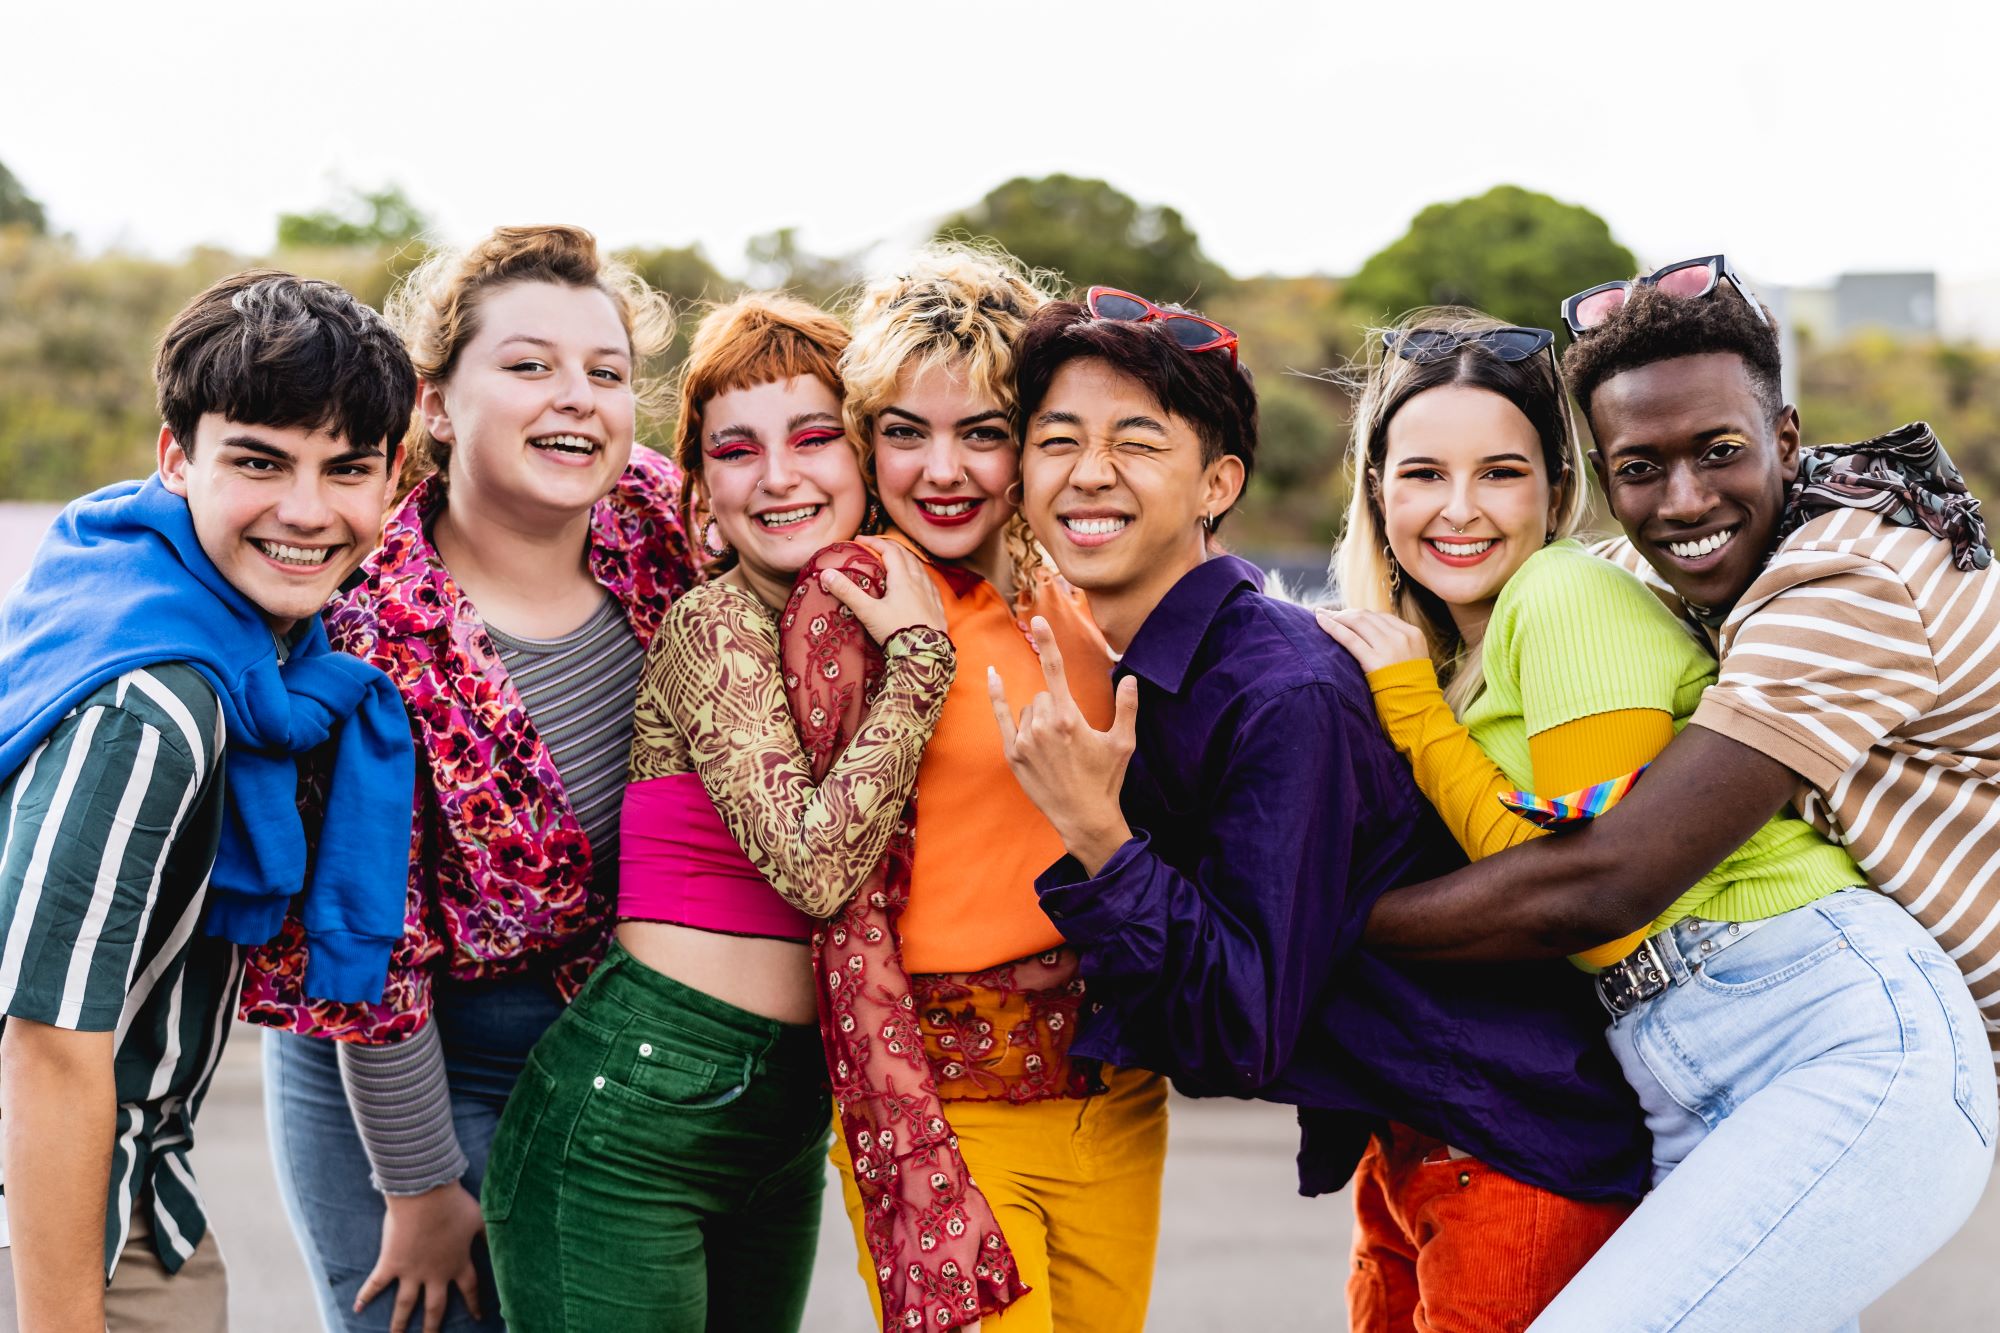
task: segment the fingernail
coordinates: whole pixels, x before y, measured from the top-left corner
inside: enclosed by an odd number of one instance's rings
[[[831,576],[830,572],[822,572],[819,576],[819,583],[823,591],[830,591],[831,586],[830,581]]]

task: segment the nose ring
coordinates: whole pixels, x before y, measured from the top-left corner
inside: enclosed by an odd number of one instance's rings
[[[1450,526],[1455,534],[1463,535],[1465,529],[1459,525],[1453,524],[1447,520],[1448,526]]]

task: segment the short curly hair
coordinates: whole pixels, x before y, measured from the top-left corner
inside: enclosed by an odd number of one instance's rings
[[[1594,391],[1611,376],[1665,360],[1711,353],[1729,353],[1740,357],[1759,402],[1773,418],[1783,409],[1779,332],[1775,317],[1759,303],[1766,318],[1760,322],[1750,303],[1756,298],[1719,290],[1699,299],[1664,294],[1655,286],[1638,286],[1627,301],[1609,320],[1575,339],[1563,355],[1563,369],[1579,405],[1588,416]]]

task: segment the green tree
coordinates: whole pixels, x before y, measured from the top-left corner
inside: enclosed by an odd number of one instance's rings
[[[29,194],[25,186],[4,164],[0,162],[0,227],[22,226],[31,234],[39,236],[47,234],[47,218],[43,205]]]
[[[859,254],[820,256],[799,245],[796,228],[785,227],[752,238],[747,244],[745,256],[750,285],[762,289],[781,289],[822,306],[836,304],[841,296],[863,277]]]
[[[1356,316],[1371,320],[1391,319],[1414,307],[1437,304],[1470,305],[1516,325],[1555,328],[1562,298],[1601,281],[1630,276],[1637,265],[1632,253],[1614,239],[1607,224],[1588,209],[1514,186],[1502,185],[1474,198],[1431,205],[1417,215],[1405,235],[1369,259],[1347,285],[1347,298]]]
[[[307,213],[280,213],[277,224],[277,244],[280,249],[325,248],[371,248],[401,247],[417,240],[430,224],[426,215],[410,200],[400,186],[392,184],[375,191],[346,190],[346,196],[328,207]]]
[[[673,303],[677,326],[674,346],[666,354],[669,369],[682,359],[702,312],[702,302],[728,299],[741,285],[725,277],[709,262],[699,245],[680,247],[636,248],[620,252],[618,257],[633,267],[651,286],[667,295]]]
[[[1103,180],[1057,174],[1039,178],[1018,177],[998,186],[970,208],[941,222],[938,234],[991,236],[1029,266],[1054,270],[1076,286],[1103,285],[1124,288],[1160,302],[1179,302],[1198,306],[1230,285],[1229,273],[1205,255],[1195,233],[1177,209],[1161,205],[1143,205]]]

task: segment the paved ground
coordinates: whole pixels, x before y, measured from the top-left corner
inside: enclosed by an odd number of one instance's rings
[[[1343,1199],[1304,1200],[1295,1195],[1293,1124],[1285,1109],[1249,1103],[1176,1101],[1173,1105],[1162,1246],[1149,1326],[1156,1333],[1340,1333],[1348,1216]],[[201,1119],[195,1163],[229,1258],[233,1287],[232,1316],[235,1333],[305,1333],[315,1321],[304,1272],[275,1194],[262,1120],[256,1032],[239,1026]],[[1926,1333],[1995,1327],[2000,1293],[2000,1187],[1993,1187],[1970,1223],[1950,1245],[1869,1311],[1863,1321],[1868,1333]],[[806,1324],[811,1333],[871,1333],[871,1321],[856,1271],[851,1234],[831,1186],[814,1290]]]

